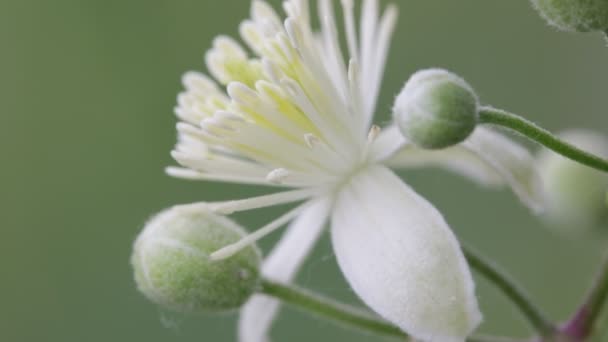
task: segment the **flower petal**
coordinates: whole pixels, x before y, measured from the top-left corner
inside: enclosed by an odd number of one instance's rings
[[[372,167],[355,176],[350,184],[343,189],[338,196],[332,216],[332,240],[338,263],[350,285],[366,304],[383,317],[419,340],[437,342],[460,342],[480,324],[481,318],[474,292],[474,283],[469,269],[458,242],[440,214],[435,208],[406,185],[391,171],[383,167]]]
[[[390,125],[382,130],[371,144],[370,155],[373,162],[381,162],[393,156],[400,156],[399,152],[406,146],[409,146],[407,141],[396,125]]]
[[[328,217],[329,201],[325,198],[316,200],[291,223],[284,235],[264,262],[262,268],[263,276],[274,281],[287,283],[292,281],[304,260],[309,253],[322,232]],[[268,332],[279,309],[280,302],[272,298],[262,295],[255,295],[242,307],[239,322],[239,342],[261,342],[268,341]]]
[[[459,145],[444,149],[436,150],[428,150],[419,148],[412,144],[405,145],[385,163],[389,166],[398,169],[421,168],[431,166],[441,167],[461,175],[485,186],[492,187],[499,187],[503,186],[505,182],[501,175],[497,173],[493,167],[484,161],[476,154],[467,149],[463,145]]]
[[[505,136],[490,129],[479,126],[472,135],[461,144],[441,150],[424,150],[409,144],[404,146],[387,161],[387,165],[397,168],[414,168],[431,165],[442,167],[460,174],[483,185],[496,187],[508,184],[523,203],[535,212],[541,212],[543,207],[542,182],[536,167],[533,157],[526,148]]]

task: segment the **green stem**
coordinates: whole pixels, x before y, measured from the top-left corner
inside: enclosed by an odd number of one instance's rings
[[[511,129],[523,135],[564,156],[587,166],[603,171],[608,172],[608,161],[580,149],[570,144],[559,139],[548,131],[540,127],[534,123],[519,116],[502,110],[489,107],[482,107],[479,112],[480,118],[480,123],[497,125]]]
[[[482,335],[478,335],[467,339],[467,342],[530,342],[530,339],[526,339],[524,340],[505,337],[493,336]]]
[[[398,338],[404,340],[413,340],[399,328],[383,320],[376,318],[368,313],[359,309],[333,300],[298,287],[286,285],[274,282],[263,278],[260,292],[278,299],[289,305],[307,312],[316,316],[326,318],[336,323],[342,324],[350,327],[384,336]],[[501,337],[488,336],[475,336],[467,338],[467,342],[519,342],[516,340]]]
[[[499,288],[519,309],[537,332],[543,336],[547,336],[552,335],[555,331],[555,327],[545,315],[530,299],[523,289],[518,285],[504,272],[500,271],[498,267],[493,263],[487,260],[476,252],[466,246],[462,246],[463,252],[471,267]]]
[[[601,266],[596,277],[594,284],[583,303],[579,308],[571,319],[564,325],[563,330],[567,335],[582,340],[590,336],[596,323],[599,319],[601,312],[605,305],[608,294],[608,255]]]
[[[376,318],[367,313],[353,307],[349,306],[300,288],[281,284],[267,280],[263,280],[261,292],[267,295],[275,297],[293,306],[314,314],[317,316],[329,319],[335,322],[344,324],[351,327],[386,336],[399,337],[403,339],[408,337],[403,331],[387,322]]]

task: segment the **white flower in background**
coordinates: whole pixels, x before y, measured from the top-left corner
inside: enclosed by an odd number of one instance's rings
[[[608,190],[608,175],[603,172],[587,167],[546,149],[542,149],[538,154],[538,168],[544,184],[544,196],[546,209],[543,216],[551,227],[563,233],[574,235],[583,235],[601,227],[603,232],[608,218],[608,209],[606,205],[606,194]],[[604,158],[608,158],[608,138],[597,132],[581,129],[573,129],[558,134],[560,138],[582,149]]]
[[[240,34],[250,51],[226,36],[217,37],[206,57],[207,66],[215,80],[196,72],[185,73],[183,81],[187,91],[179,95],[177,108],[179,141],[172,155],[184,168],[168,167],[168,174],[181,178],[275,186],[292,189],[254,198],[223,202],[191,204],[224,214],[293,202],[304,202],[243,239],[212,254],[215,259],[227,258],[258,239],[288,223],[287,232],[263,263],[262,272],[266,278],[285,283],[291,282],[329,220],[334,251],[341,269],[349,283],[362,300],[380,315],[416,338],[426,341],[462,341],[481,321],[470,272],[456,239],[439,212],[388,169],[437,165],[456,171],[486,185],[509,184],[524,201],[534,207],[537,199],[536,180],[531,158],[525,149],[498,134],[479,127],[464,143],[440,151],[425,151],[407,143],[396,127],[378,128],[372,121],[390,40],[397,16],[397,8],[390,6],[380,14],[378,0],[363,0],[360,21],[357,25],[352,1],[342,0],[345,38],[348,54],[344,58],[331,0],[319,1],[320,31],[313,31],[308,1],[287,0],[283,5],[288,17],[284,21],[264,1],[252,1],[251,18],[240,24]],[[242,309],[238,331],[242,342],[264,342],[280,304],[276,300],[256,294]]]

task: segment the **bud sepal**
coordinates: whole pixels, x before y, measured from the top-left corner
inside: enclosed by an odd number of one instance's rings
[[[403,135],[411,142],[420,147],[428,149],[441,149],[457,144],[465,140],[474,130],[478,121],[478,115],[479,101],[473,89],[463,79],[448,71],[441,69],[428,69],[419,71],[412,75],[396,99],[393,111],[394,119]]]
[[[173,207],[162,212],[150,219],[134,243],[131,260],[138,288],[147,298],[165,308],[180,312],[220,312],[238,308],[259,288],[261,254],[255,245],[250,245],[232,257],[222,261],[212,261],[208,256],[214,251],[238,240],[247,234],[242,228],[228,218],[204,211],[195,211],[178,207]]]
[[[532,0],[532,2],[543,18],[551,25],[563,31],[580,32],[605,31],[608,30],[608,1],[604,0]]]

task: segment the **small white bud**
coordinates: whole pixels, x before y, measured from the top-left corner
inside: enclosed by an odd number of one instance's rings
[[[404,136],[417,146],[428,149],[441,149],[464,141],[474,130],[478,121],[478,111],[479,103],[476,95],[473,90],[463,79],[452,73],[442,69],[428,69],[419,71],[412,75],[396,99],[393,110],[394,119]]]
[[[588,32],[595,31],[603,31],[608,30],[608,0],[532,0],[533,4],[548,23],[553,26],[564,31]]]
[[[241,306],[257,288],[260,280],[259,271],[261,257],[256,245],[250,245],[232,257],[221,261],[212,261],[209,257],[210,253],[224,246],[240,240],[245,234],[244,230],[227,218],[203,211],[195,211],[174,207],[157,214],[148,222],[134,243],[131,260],[138,289],[150,300],[168,309],[181,312],[214,312],[235,309]]]
[[[548,150],[544,150],[539,153],[538,162],[538,168],[544,183],[546,208],[545,216],[550,226],[578,234],[586,229],[595,227],[604,222],[608,222],[608,208],[606,204],[606,192],[608,188],[608,175],[568,159]],[[584,150],[605,158],[608,158],[608,138],[593,132],[582,130],[573,130],[560,134],[561,138]]]

